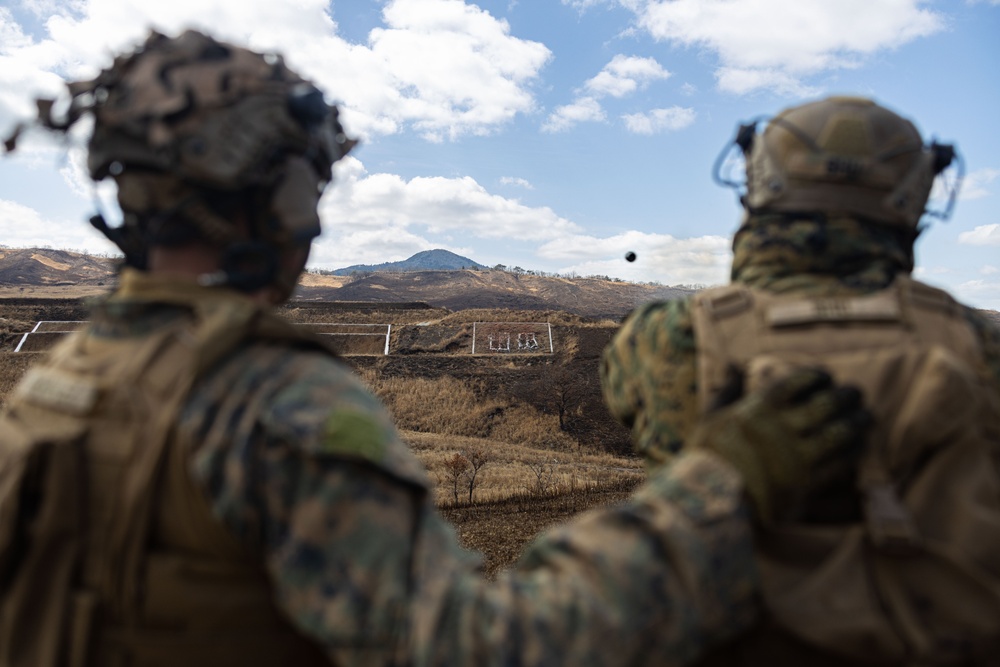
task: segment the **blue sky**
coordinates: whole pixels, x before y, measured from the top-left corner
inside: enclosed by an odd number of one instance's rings
[[[868,95],[913,119],[926,137],[956,142],[969,172],[955,214],[948,223],[933,222],[917,243],[918,277],[947,288],[971,306],[1000,308],[1000,0],[480,0],[287,0],[3,0],[0,4],[0,135],[32,114],[34,95],[59,93],[61,78],[91,77],[115,52],[137,44],[151,26],[171,34],[190,26],[259,50],[276,50],[342,105],[345,126],[364,143],[337,167],[337,179],[320,204],[325,230],[313,253],[312,266],[326,268],[403,259],[423,249],[446,248],[485,264],[677,284],[719,284],[728,280],[729,240],[740,216],[734,194],[713,184],[710,166],[732,136],[738,122],[827,94]],[[85,134],[61,144],[39,132],[27,136],[16,153],[0,160],[0,244],[113,250],[85,221],[98,197],[112,210],[110,184],[92,188],[81,167]],[[622,259],[629,249],[639,254],[634,264]]]

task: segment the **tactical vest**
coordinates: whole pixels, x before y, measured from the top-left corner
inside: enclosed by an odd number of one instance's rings
[[[699,403],[705,410],[726,383],[730,365],[742,371],[750,391],[799,366],[823,366],[840,382],[859,386],[875,419],[855,487],[835,496],[842,511],[838,515],[827,506],[825,520],[791,520],[760,526],[754,535],[766,614],[755,630],[704,661],[705,665],[977,665],[998,665],[1000,653],[1000,405],[994,380],[987,374],[979,343],[960,306],[945,293],[907,278],[898,278],[889,289],[865,296],[813,298],[775,295],[738,285],[705,291],[694,297],[693,312],[698,358]]]
[[[144,299],[181,306],[191,313],[143,336],[113,339],[97,337],[85,329],[69,337],[28,373],[13,394],[0,425],[0,667],[113,667],[253,665],[330,665],[317,645],[295,631],[275,607],[261,557],[237,541],[212,515],[207,500],[188,473],[189,447],[176,434],[177,417],[197,377],[242,344],[259,340],[323,350],[322,344],[237,294],[221,290],[157,290],[155,285],[140,291]]]

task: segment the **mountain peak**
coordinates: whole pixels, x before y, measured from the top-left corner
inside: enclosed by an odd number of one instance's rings
[[[481,269],[486,267],[470,259],[443,249],[434,249],[419,252],[405,260],[374,265],[355,265],[334,270],[332,275],[350,275],[354,273],[366,273],[382,271],[402,272],[434,270],[457,270],[473,268]]]

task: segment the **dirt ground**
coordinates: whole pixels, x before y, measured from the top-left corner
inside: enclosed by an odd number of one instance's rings
[[[454,525],[463,546],[483,554],[485,571],[490,578],[515,563],[523,551],[538,534],[553,525],[569,520],[574,516],[589,509],[617,504],[625,501],[634,489],[635,485],[624,485],[615,489],[581,491],[545,498],[522,499],[492,503],[483,503],[465,507],[441,509],[442,514]]]

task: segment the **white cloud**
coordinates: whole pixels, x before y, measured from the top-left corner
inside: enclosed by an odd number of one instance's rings
[[[715,74],[718,87],[723,91],[739,95],[745,94],[762,89],[769,89],[781,95],[791,97],[811,97],[817,94],[818,90],[802,83],[798,77],[776,68],[754,68],[720,67]]]
[[[968,173],[964,179],[959,195],[960,200],[972,200],[986,197],[992,194],[991,190],[987,186],[1000,178],[1000,169],[988,168],[984,168]]]
[[[389,73],[397,91],[402,91],[401,100],[414,116],[415,125],[430,137],[442,131],[453,137],[467,133],[482,134],[513,117],[516,113],[531,111],[535,101],[526,86],[552,55],[543,44],[511,37],[509,24],[472,5],[454,0],[393,0],[382,12],[388,28],[373,30],[369,38],[373,53],[389,63]]]
[[[669,78],[672,74],[666,70],[653,58],[645,58],[618,54],[604,67],[600,73],[586,82],[584,87],[594,97],[610,96],[620,98],[646,87],[650,82]]]
[[[578,99],[571,104],[557,107],[542,126],[542,130],[548,132],[558,132],[568,130],[579,122],[598,121],[606,120],[606,115],[600,103],[592,97],[583,97]]]
[[[992,265],[985,265],[980,269],[980,273],[984,275],[992,275],[1000,273],[1000,268]]]
[[[88,77],[110,62],[112,54],[138,43],[151,25],[171,35],[186,27],[200,28],[217,36],[259,50],[281,50],[291,66],[317,82],[330,96],[343,102],[345,123],[351,132],[362,135],[397,133],[410,126],[431,140],[489,133],[518,114],[533,111],[535,102],[530,86],[552,54],[543,44],[512,37],[508,23],[471,4],[456,0],[390,0],[383,9],[384,26],[371,31],[365,44],[352,43],[339,36],[327,0],[298,0],[292,4],[256,0],[81,0],[71,3],[44,5],[54,11],[45,18],[45,35],[33,40],[15,21],[11,12],[0,7],[0,132],[7,132],[14,118],[30,117],[32,97],[41,92],[50,95],[60,88],[61,77]]]
[[[418,252],[440,248],[441,244],[432,243],[428,240],[403,228],[387,227],[382,229],[366,229],[362,230],[342,229],[326,234],[311,248],[309,266],[313,268],[336,269],[357,264],[374,264],[405,259]],[[335,242],[330,237],[335,235]]]
[[[36,112],[33,99],[38,96],[55,96],[62,88],[62,79],[50,70],[53,60],[50,54],[38,48],[17,23],[9,9],[0,6],[0,136],[5,138],[18,122],[32,118]]]
[[[975,227],[972,231],[963,232],[959,234],[959,243],[973,245],[1000,245],[1000,224],[989,224]]]
[[[325,232],[314,247],[311,265],[333,268],[359,263],[375,263],[408,257],[418,251],[454,245],[453,237],[460,239],[459,244],[529,243],[536,248],[536,258],[563,273],[575,272],[581,275],[609,275],[637,281],[655,281],[667,284],[718,284],[726,280],[731,259],[729,238],[714,235],[683,240],[669,235],[631,231],[605,238],[586,234],[580,227],[546,207],[528,207],[515,200],[492,194],[471,178],[415,178],[407,180],[393,174],[368,173],[361,162],[351,156],[336,165],[336,181],[320,203]],[[628,250],[639,252],[639,260],[630,264],[623,259]],[[453,251],[476,258],[473,250],[457,249]]]
[[[653,58],[643,58],[618,54],[594,77],[586,81],[583,88],[572,103],[557,107],[542,126],[542,130],[548,132],[564,131],[581,122],[606,121],[606,114],[599,100],[608,96],[620,98],[645,88],[652,82],[669,78],[672,74],[666,70]]]
[[[397,247],[401,244],[416,251],[441,246],[424,240],[427,236],[444,237],[453,234],[469,239],[498,239],[539,243],[578,233],[578,226],[546,207],[529,207],[515,200],[492,194],[470,177],[449,178],[421,177],[406,180],[397,175],[384,173],[369,174],[359,160],[349,157],[336,165],[336,181],[321,201],[320,210],[324,225],[324,235],[317,244],[317,256],[333,263],[352,264],[386,257],[386,250],[375,239],[384,239]],[[358,239],[370,244],[365,247]]]
[[[960,301],[967,303],[974,303],[977,308],[1000,310],[1000,282],[985,280],[972,280],[961,284],[954,290]]]
[[[36,210],[13,201],[0,199],[0,218],[3,222],[3,244],[12,247],[48,247],[83,250],[98,253],[118,253],[118,249],[98,232],[81,220],[53,220],[42,217]]]
[[[570,6],[579,10],[583,10],[600,4],[605,4],[610,2],[613,0],[562,0],[562,4]]]
[[[681,93],[686,96],[691,96],[697,93],[698,90],[696,86],[686,81],[681,87]]]
[[[940,14],[925,8],[926,0],[838,0],[740,0],[618,0],[619,4],[635,12],[639,26],[656,39],[690,47],[704,48],[716,54],[720,63],[716,75],[719,89],[739,94],[761,89],[771,89],[783,94],[800,95],[809,89],[802,79],[823,72],[858,66],[867,57],[882,50],[894,48],[942,30],[945,22]]]
[[[669,285],[688,284],[720,284],[726,282],[731,261],[731,239],[719,236],[708,236],[680,239],[667,234],[653,234],[636,231],[630,231],[603,239],[587,235],[566,235],[541,246],[538,253],[540,257],[564,263],[563,273],[573,271],[581,275],[607,275],[635,281],[654,281]],[[634,263],[624,262],[624,254],[630,250],[637,252],[638,258]]]
[[[503,185],[510,185],[523,188],[530,190],[534,189],[534,186],[527,180],[523,178],[506,176],[501,178],[499,182]]]
[[[933,281],[936,277],[943,276],[948,276],[954,273],[953,269],[942,266],[916,266],[913,271],[913,277],[923,280]]]
[[[664,131],[675,131],[690,126],[696,118],[696,112],[690,108],[675,106],[669,108],[655,109],[645,113],[628,114],[622,117],[629,131],[638,134],[650,135]]]
[[[965,175],[958,193],[958,200],[966,201],[984,198],[993,195],[990,185],[1000,177],[1000,169],[990,168],[982,168]],[[931,201],[939,208],[943,208],[951,194],[953,188],[956,173],[954,169],[948,169],[934,180],[930,197]]]

